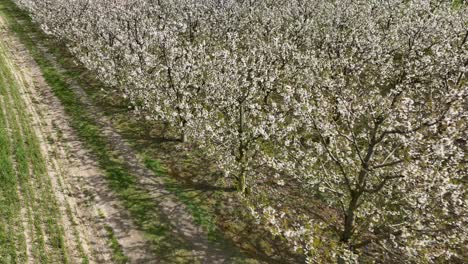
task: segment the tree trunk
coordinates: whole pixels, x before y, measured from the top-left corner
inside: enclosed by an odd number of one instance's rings
[[[342,234],[341,241],[344,245],[349,246],[349,240],[351,239],[354,227],[355,213],[356,208],[357,209],[358,205],[358,201],[361,194],[361,193],[355,191],[351,191],[351,200],[349,203],[347,211],[345,213],[344,230]],[[340,253],[337,257],[337,263],[340,264],[346,264],[346,260]]]
[[[187,137],[185,132],[183,131],[181,133],[180,140],[183,144],[184,143],[187,141]]]
[[[247,194],[246,182],[246,178],[245,171],[243,168],[239,176],[238,181],[238,187],[237,185],[238,190],[241,194],[245,195]]]
[[[180,127],[181,125],[181,129],[180,140],[183,144],[184,143],[187,141],[187,137],[185,132],[186,128],[186,124],[187,122],[183,119],[181,122]]]
[[[348,243],[352,235],[353,230],[354,226],[355,211],[357,208],[358,201],[360,194],[356,192],[352,192],[351,195],[351,200],[348,207],[347,211],[345,214],[344,230],[342,236],[341,241],[344,243]]]
[[[238,161],[240,164],[240,172],[238,176],[238,190],[241,194],[246,195],[246,165],[244,147],[245,149],[244,140],[244,113],[243,104],[241,101],[239,104],[239,138]]]

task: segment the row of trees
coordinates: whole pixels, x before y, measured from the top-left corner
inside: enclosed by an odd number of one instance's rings
[[[280,189],[286,182],[295,181],[306,192],[320,194],[320,201],[334,212],[335,221],[319,216],[301,216],[301,222],[287,224],[297,216],[286,215],[276,204],[256,205],[251,212],[261,221],[265,221],[273,232],[288,240],[313,263],[338,257],[341,261],[380,257],[387,261],[396,260],[437,262],[464,258],[463,248],[467,243],[467,152],[468,82],[468,6],[462,2],[419,0],[334,0],[318,1],[296,0],[72,0],[17,0],[18,4],[30,11],[46,32],[64,40],[78,60],[126,98],[137,113],[150,120],[161,121],[178,128],[181,140],[195,143],[211,156],[227,176],[237,179],[239,192],[247,194],[261,188],[255,184],[260,179],[274,179]],[[276,190],[267,190],[273,196]]]

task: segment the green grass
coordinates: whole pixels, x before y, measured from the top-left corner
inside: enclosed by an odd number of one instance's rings
[[[124,264],[128,263],[129,258],[125,255],[122,249],[122,248],[118,242],[117,238],[115,236],[113,229],[109,225],[105,225],[105,228],[108,235],[108,238],[110,246],[113,252],[112,260],[113,258],[114,263],[119,264]]]
[[[0,263],[12,263],[26,260],[26,251],[24,247],[18,248],[15,241],[17,241],[24,245],[25,238],[19,233],[23,231],[21,225],[19,229],[15,230],[15,226],[19,223],[21,217],[20,212],[19,198],[16,191],[18,183],[18,179],[14,170],[12,156],[12,147],[9,134],[7,130],[7,119],[3,111],[5,108],[1,100],[0,102],[0,216]],[[0,87],[5,86],[5,81],[2,72],[0,72]]]
[[[31,237],[32,243],[31,253],[35,260],[44,263],[68,263],[67,251],[64,239],[64,232],[60,222],[60,213],[47,172],[46,162],[41,152],[39,141],[31,126],[31,120],[26,110],[26,106],[20,95],[20,83],[14,76],[14,72],[18,70],[8,60],[9,55],[1,42],[0,45],[0,94],[2,98],[2,128],[0,132],[3,138],[2,147],[2,155],[0,169],[3,173],[0,182],[3,194],[1,195],[7,202],[0,204],[2,212],[5,208],[6,221],[1,228],[8,230],[0,246],[0,263],[23,263],[27,260],[26,245],[24,233],[26,228]],[[22,206],[26,213],[26,219],[22,219],[21,212]]]

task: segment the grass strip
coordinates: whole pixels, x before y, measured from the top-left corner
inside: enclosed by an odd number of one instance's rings
[[[2,85],[1,93],[4,98],[7,116],[12,132],[11,136],[14,148],[14,154],[18,176],[25,205],[33,211],[28,213],[28,222],[32,222],[33,246],[32,250],[34,258],[42,263],[68,263],[68,258],[64,238],[64,232],[60,222],[61,218],[58,206],[47,171],[46,163],[42,155],[39,141],[31,126],[31,121],[26,110],[25,103],[21,97],[19,90],[19,84],[13,73],[16,70],[7,58],[7,53],[2,46],[2,55],[0,59],[0,65],[5,85]]]
[[[14,168],[12,157],[12,147],[8,130],[7,119],[4,113],[6,113],[7,109],[3,102],[3,95],[0,99],[0,216],[0,263],[12,263],[24,261],[26,259],[25,255],[26,253],[24,249],[20,251],[16,246],[18,239],[24,241],[24,237],[20,238],[15,229],[15,224],[17,224],[20,217],[20,212],[19,199],[17,191],[18,186],[17,177]],[[2,72],[0,70],[0,88],[5,86],[5,80]]]

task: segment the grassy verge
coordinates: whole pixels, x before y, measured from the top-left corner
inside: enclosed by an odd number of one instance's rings
[[[15,232],[16,240],[8,243],[1,243],[0,246],[16,244],[18,254],[15,258],[12,254],[8,262],[24,263],[27,257],[26,248],[24,226],[28,225],[31,242],[31,250],[34,260],[44,263],[67,263],[68,259],[64,236],[64,231],[61,225],[61,216],[47,172],[46,162],[41,152],[39,141],[31,126],[32,121],[27,113],[25,104],[20,95],[20,84],[13,74],[17,69],[7,60],[9,55],[5,50],[2,43],[0,43],[0,72],[1,76],[0,93],[3,99],[2,108],[3,119],[8,126],[10,133],[9,137],[10,143],[4,145],[10,148],[10,156],[13,166],[13,175],[7,164],[2,164],[1,170],[6,170],[10,177],[2,179],[2,185],[9,190],[6,197],[16,208],[15,212],[20,213],[21,207],[25,208],[27,219],[22,219],[20,215],[6,224],[11,226]]]
[[[0,263],[22,262],[26,260],[26,251],[23,246],[21,249],[16,246],[16,241],[17,241],[24,245],[25,237],[21,236],[22,228],[15,230],[15,225],[18,224],[21,228],[20,220],[21,216],[19,198],[17,192],[18,179],[14,170],[12,156],[12,146],[9,133],[7,129],[7,121],[6,114],[3,112],[6,110],[1,96],[0,101],[0,216]],[[4,85],[4,78],[0,71],[0,87]]]

